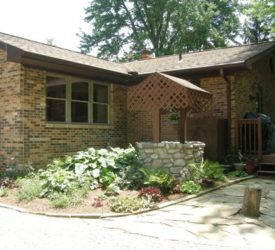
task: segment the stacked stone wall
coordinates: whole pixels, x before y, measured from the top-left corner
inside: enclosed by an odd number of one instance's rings
[[[181,179],[184,179],[188,172],[188,163],[193,162],[198,162],[198,163],[203,161],[203,156],[204,152],[205,144],[201,142],[188,142],[184,144],[177,142],[163,142],[157,143],[145,142],[143,143],[137,143],[137,148],[139,152],[141,162],[144,166],[151,167],[163,167],[169,170],[172,174]]]

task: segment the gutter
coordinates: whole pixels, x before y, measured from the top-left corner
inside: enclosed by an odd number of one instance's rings
[[[231,134],[232,118],[231,119],[232,113],[232,105],[231,98],[232,86],[231,82],[227,77],[224,72],[224,70],[225,69],[221,68],[219,70],[220,75],[225,82],[226,82],[227,88],[227,110],[228,128],[228,145],[231,146]]]

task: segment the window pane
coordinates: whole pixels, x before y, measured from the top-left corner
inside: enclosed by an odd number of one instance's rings
[[[47,99],[47,121],[65,121],[65,101],[61,100],[57,100]]]
[[[76,102],[72,102],[71,105],[71,114],[72,122],[88,122],[88,103]]]
[[[72,84],[72,98],[73,100],[77,100],[88,101],[88,83],[86,82],[76,82]]]
[[[55,86],[47,86],[47,97],[61,98],[65,98],[66,96],[66,85],[57,85]]]
[[[95,104],[93,106],[93,115],[94,123],[106,123],[104,124],[108,123],[108,107],[107,105]]]
[[[107,103],[108,103],[108,88],[107,86],[99,85],[95,84],[94,86],[93,93],[93,98],[94,102]]]

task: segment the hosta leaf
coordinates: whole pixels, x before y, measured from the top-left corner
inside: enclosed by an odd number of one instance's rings
[[[100,175],[100,170],[99,169],[96,169],[92,170],[92,175],[94,178],[98,178]]]
[[[78,175],[78,176],[83,174],[84,173],[88,166],[86,164],[76,163],[75,166],[75,174]]]

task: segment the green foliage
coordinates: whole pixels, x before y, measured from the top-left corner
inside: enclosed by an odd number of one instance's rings
[[[239,20],[237,16],[239,5],[237,0],[218,1],[200,0],[184,0],[180,1],[176,0],[132,0],[128,1],[120,0],[92,0],[86,10],[86,22],[90,23],[92,27],[90,34],[84,33],[80,33],[81,41],[81,50],[85,53],[98,50],[98,57],[118,59],[118,55],[123,53],[124,60],[137,58],[140,52],[146,44],[155,52],[157,56],[197,50],[220,46],[226,46],[228,40],[233,40],[237,36],[239,25]],[[127,45],[130,52],[124,52]]]
[[[205,163],[191,161],[189,163],[188,161],[186,168],[184,170],[186,171],[183,174],[185,180],[190,180],[195,181],[197,182],[201,177],[203,165]]]
[[[132,147],[125,149],[113,148],[108,151],[107,149],[96,150],[92,148],[78,153],[74,156],[69,156],[62,159],[56,159],[50,164],[49,164],[47,169],[42,169],[35,173],[30,174],[28,178],[18,180],[20,188],[19,197],[20,200],[29,200],[33,199],[30,189],[31,183],[34,179],[39,181],[39,193],[35,193],[35,197],[39,196],[51,199],[54,203],[61,204],[69,202],[70,206],[79,203],[90,189],[100,186],[106,189],[106,194],[117,194],[120,190],[120,188],[128,187],[136,185],[136,182],[132,185],[131,180],[135,180],[135,172],[139,171],[137,167],[138,162],[137,151]],[[62,196],[67,196],[67,200]]]
[[[60,194],[68,194],[75,185],[77,185],[77,179],[76,175],[72,172],[66,170],[59,167],[51,167],[45,170],[40,170],[38,171],[38,175],[41,181],[42,185],[42,190],[40,194],[41,197],[46,197],[51,198],[51,199]]]
[[[131,213],[138,210],[143,209],[150,207],[152,207],[152,205],[149,200],[145,199],[136,198],[126,197],[112,197],[108,202],[109,208],[110,206],[111,211],[119,213]]]
[[[161,189],[162,192],[167,193],[171,191],[173,187],[173,183],[175,179],[175,178],[167,169],[163,168],[150,168],[144,167],[139,170],[144,174],[144,184],[147,186],[157,187]]]
[[[67,157],[63,160],[59,159],[54,161],[48,166],[53,169],[62,169],[66,172],[72,172],[71,174],[72,178],[80,178],[87,177],[92,179],[93,181],[92,185],[94,189],[99,186],[106,188],[111,184],[116,183],[119,188],[125,187],[138,186],[137,176],[141,176],[135,172],[138,172],[137,166],[138,162],[138,156],[136,151],[134,147],[131,146],[126,149],[117,148],[103,149],[97,150],[93,148],[89,148],[88,150],[79,152],[76,155]],[[68,176],[69,180],[71,178]]]
[[[224,162],[225,164],[229,164],[238,163],[243,161],[243,157],[239,149],[235,147],[232,147],[225,156],[224,158]]]
[[[7,197],[8,196],[8,192],[6,188],[0,188],[0,197]]]
[[[213,180],[217,180],[224,181],[225,179],[225,177],[223,173],[223,169],[218,162],[213,162],[206,160],[203,165],[201,177],[204,178],[208,178]]]
[[[52,206],[55,208],[66,208],[70,206],[71,202],[71,197],[63,194],[64,195],[60,195],[55,198],[51,201]]]
[[[181,191],[181,192],[189,194],[196,194],[200,192],[201,192],[202,188],[201,188],[200,184],[199,184],[195,182],[190,180],[191,181],[187,181],[182,184],[180,189]]]
[[[249,175],[244,171],[241,171],[237,170],[236,171],[230,172],[226,175],[229,177],[245,177]]]
[[[275,39],[275,4],[274,0],[253,0],[244,5],[244,13],[247,17],[244,24],[243,35],[244,43],[256,43]]]
[[[88,185],[84,185],[80,187],[77,183],[74,183],[71,187],[68,193],[64,194],[65,193],[53,193],[55,194],[50,197],[52,198],[51,203],[54,208],[65,208],[77,205],[78,204],[82,201],[85,196],[86,198],[86,196],[90,189]]]
[[[42,185],[41,181],[37,178],[21,178],[23,179],[18,179],[17,184],[19,185],[18,189],[17,198],[19,201],[30,201],[40,196],[40,194],[42,191]]]

